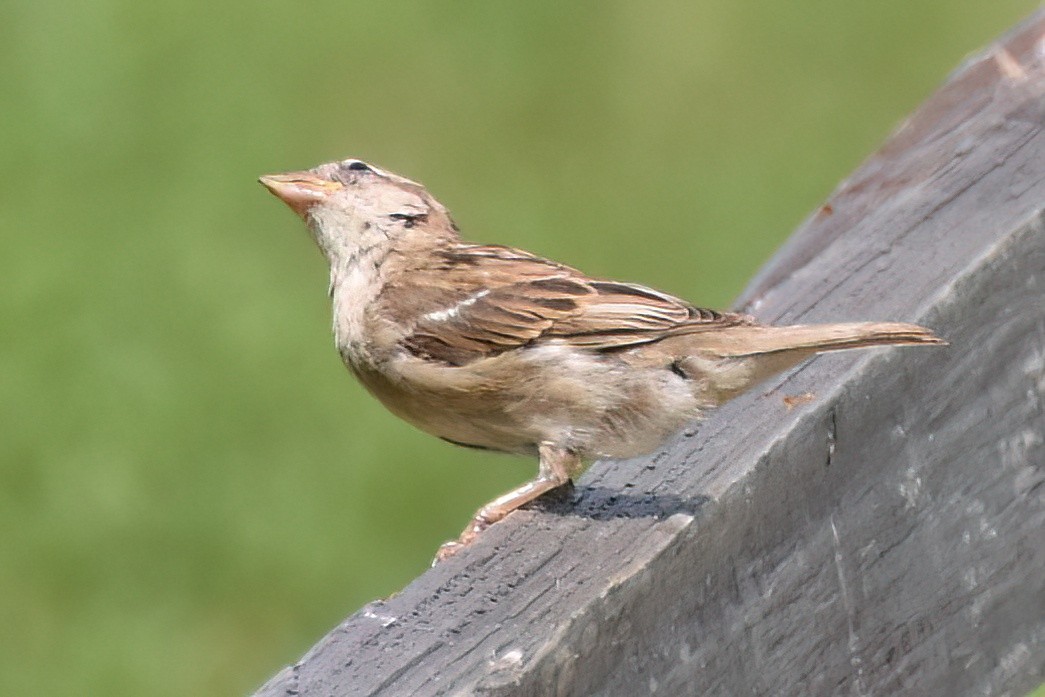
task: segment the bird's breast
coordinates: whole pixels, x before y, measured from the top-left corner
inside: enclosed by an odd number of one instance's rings
[[[344,359],[362,360],[373,337],[369,325],[371,310],[384,285],[380,272],[379,260],[371,255],[363,254],[344,263],[332,264],[330,286],[333,318],[332,327],[336,344]]]

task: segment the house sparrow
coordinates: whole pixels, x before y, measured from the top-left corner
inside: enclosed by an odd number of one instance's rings
[[[538,476],[481,508],[457,540],[442,545],[436,561],[452,554],[516,508],[569,482],[592,457],[634,457],[650,451],[687,424],[770,376],[820,352],[883,345],[944,344],[923,326],[886,322],[850,323],[769,327],[744,314],[706,310],[643,285],[590,278],[574,268],[511,247],[464,242],[446,208],[417,183],[353,158],[304,171],[260,177],[261,182],[303,219],[329,262],[334,338],[343,361],[369,391],[393,413],[421,429],[453,444],[539,457]]]

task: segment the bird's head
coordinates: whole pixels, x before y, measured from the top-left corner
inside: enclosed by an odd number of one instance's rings
[[[393,242],[407,235],[441,237],[457,234],[446,209],[419,184],[356,159],[347,160],[319,165],[310,170],[262,176],[259,181],[305,220],[320,247],[332,261],[353,255],[360,249],[371,245]]]

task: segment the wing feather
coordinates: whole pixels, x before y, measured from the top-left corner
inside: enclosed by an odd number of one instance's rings
[[[399,308],[400,318],[412,326],[402,345],[412,353],[456,366],[544,340],[555,340],[595,350],[611,350],[657,341],[666,337],[752,322],[747,316],[697,308],[676,297],[636,284],[591,279],[576,270],[509,247],[463,244],[444,252],[435,265],[409,273],[409,285],[389,285],[378,300],[390,308]]]

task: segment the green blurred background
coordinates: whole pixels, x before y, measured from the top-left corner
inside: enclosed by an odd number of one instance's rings
[[[1037,7],[1033,0],[881,0],[871,3],[737,1],[563,3],[248,2],[8,1],[0,9],[0,320],[0,693],[46,695],[234,695],[248,693],[363,602],[393,593],[423,571],[440,541],[455,536],[477,505],[533,474],[534,463],[453,448],[396,421],[354,383],[332,348],[324,262],[293,215],[256,183],[256,176],[355,155],[423,182],[453,210],[467,237],[525,247],[605,276],[646,282],[704,304],[724,307],[785,237],[963,58]]]

